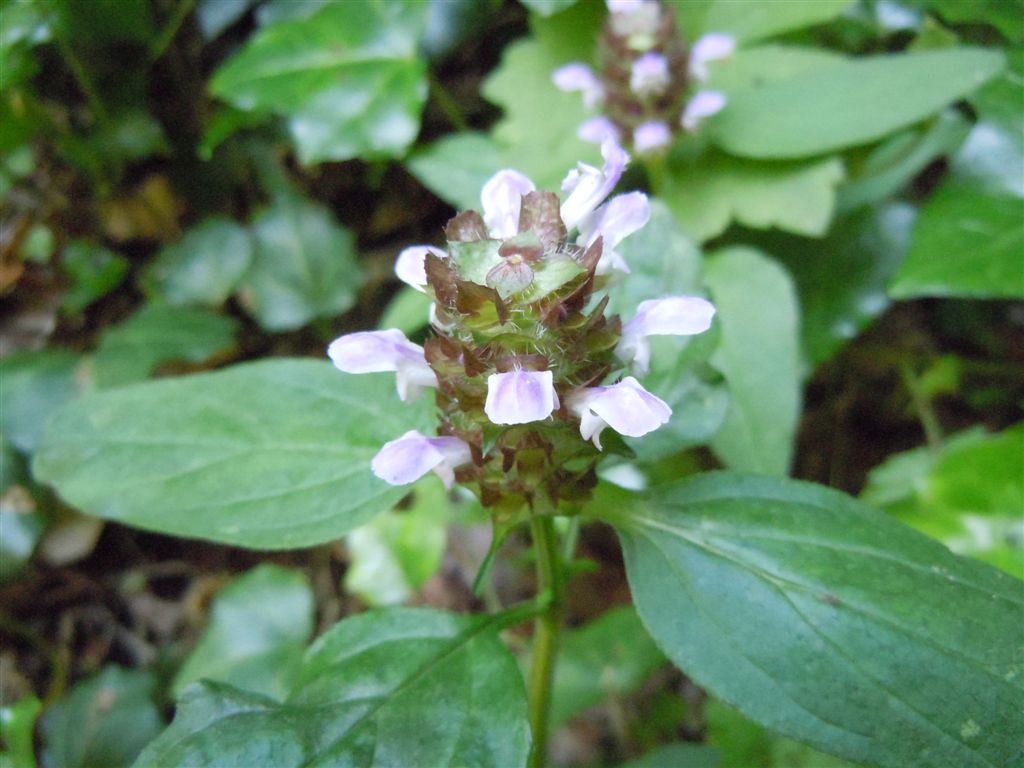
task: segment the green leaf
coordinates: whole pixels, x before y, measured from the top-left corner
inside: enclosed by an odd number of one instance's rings
[[[190,689],[180,703],[174,723],[139,757],[136,767],[184,765],[196,768],[231,765],[272,765],[276,768],[297,768],[301,766],[462,765],[503,767],[525,765],[530,742],[525,691],[516,664],[493,631],[494,620],[447,614],[431,609],[392,608],[358,615],[342,621],[315,642],[304,659],[298,682],[284,704],[220,684],[204,683]]]
[[[662,195],[686,232],[701,243],[722,233],[733,220],[756,229],[774,227],[809,236],[823,236],[830,224],[835,204],[835,192],[844,175],[842,162],[835,157],[808,161],[753,161],[736,158],[714,150],[708,150],[690,158],[672,157]]]
[[[252,262],[252,245],[248,232],[241,226],[226,217],[211,217],[187,231],[179,241],[162,249],[147,271],[145,282],[148,290],[158,294],[171,305],[196,305],[218,306],[224,303],[233,292]]]
[[[709,136],[723,149],[744,157],[772,159],[805,157],[872,142],[894,131],[919,121],[970,93],[1001,69],[1004,57],[998,52],[967,47],[857,59],[733,93],[726,108],[708,123]]]
[[[606,487],[616,497],[600,506],[619,528],[634,603],[649,632],[673,662],[704,687],[761,724],[847,759],[890,767],[946,768],[951,765],[984,768],[1013,764],[1019,755],[1024,683],[1018,645],[1024,610],[1020,581],[976,561],[964,559],[883,514],[825,487],[781,479],[717,473],[657,488],[643,499]]]
[[[721,330],[720,345],[710,361],[726,378],[731,399],[722,427],[712,442],[713,451],[731,468],[770,474],[786,475],[790,465],[801,400],[798,303],[791,277],[777,264],[752,248],[732,247],[717,252],[706,264],[706,279],[717,311],[716,318]]]
[[[639,758],[622,764],[619,768],[718,768],[720,764],[720,754],[716,749],[698,744],[679,743],[660,746],[654,749]]]
[[[174,679],[171,689],[174,696],[179,698],[187,686],[200,679],[228,683],[249,691],[281,699],[291,688],[309,637],[313,630],[313,593],[303,573],[270,564],[264,564],[252,569],[220,590],[214,599],[208,624],[201,639],[186,659]]]
[[[1024,5],[1020,0],[972,0],[968,2],[961,0],[927,0],[927,5],[946,21],[953,24],[970,24],[974,23],[989,24],[999,30],[1007,39],[1018,43],[1024,41],[1024,30],[1021,23]]]
[[[860,498],[892,513],[908,524],[941,541],[957,553],[977,557],[1024,579],[1024,523],[1019,512],[1024,506],[1024,474],[1021,470],[1024,453],[1024,425],[1017,425],[997,434],[990,434],[981,429],[964,431],[948,438],[939,452],[923,447],[894,455],[872,470]]]
[[[521,0],[522,4],[532,11],[546,17],[560,12],[576,4],[579,0]]]
[[[553,685],[552,727],[557,727],[573,716],[597,704],[609,697],[621,697],[639,688],[655,669],[664,664],[665,659],[645,630],[634,610],[628,606],[619,606],[610,609],[594,620],[583,626],[564,633]]]
[[[241,295],[242,302],[264,329],[274,332],[296,329],[316,318],[338,315],[354,305],[358,289],[364,281],[364,275],[356,260],[354,237],[348,229],[336,223],[328,210],[295,195],[282,194],[252,222],[254,259],[252,267],[244,282]]]
[[[109,388],[146,379],[161,363],[176,361],[201,363],[233,347],[238,323],[232,318],[199,310],[170,307],[158,304],[147,304],[124,322],[107,330],[102,336],[93,359],[96,383],[99,388]]]
[[[306,546],[336,539],[388,509],[408,491],[374,478],[368,465],[382,444],[413,428],[429,432],[431,404],[425,401],[396,407],[388,376],[342,374],[327,362],[279,358],[237,366],[220,372],[148,382],[84,398],[56,415],[35,457],[34,473],[38,480],[54,485],[64,499],[85,512],[146,529],[261,549],[280,549]]]
[[[35,449],[48,417],[63,404],[76,397],[87,388],[89,382],[81,372],[79,356],[63,350],[50,349],[36,352],[19,352],[0,360],[0,379],[3,383],[3,406],[0,410],[0,431],[5,439],[21,452],[30,453]]]
[[[553,70],[573,60],[591,61],[594,57],[594,46],[604,15],[602,4],[579,3],[566,11],[550,18],[531,17],[531,38],[513,43],[504,49],[501,64],[484,82],[483,95],[504,110],[504,116],[494,127],[491,134],[503,155],[506,164],[527,174],[540,189],[558,189],[567,172],[581,160],[600,166],[598,149],[593,145],[585,143],[576,136],[577,127],[587,118],[580,95],[560,92],[551,81]],[[470,157],[459,167],[479,168]]]
[[[766,3],[761,0],[714,0],[709,6],[700,23],[699,32],[723,32],[731,34],[739,41],[756,40],[830,21],[841,13],[854,0],[801,0],[797,2],[782,2]],[[700,34],[695,31],[694,39]]]
[[[79,313],[92,303],[110,292],[120,284],[127,275],[129,266],[126,258],[103,247],[83,240],[75,240],[68,244],[60,257],[63,270],[71,282],[71,286],[62,301],[63,308],[72,313]]]
[[[344,577],[344,587],[369,605],[378,606],[399,604],[410,598],[440,568],[447,540],[446,529],[451,516],[451,506],[444,486],[431,476],[418,483],[412,495],[412,505],[401,511],[388,511],[347,535],[347,545],[350,561]]]
[[[406,167],[422,184],[458,210],[479,209],[481,188],[494,173],[511,163],[506,163],[501,149],[491,138],[473,131],[446,136],[411,156],[406,162]]]
[[[963,143],[970,130],[967,121],[957,112],[950,110],[939,115],[929,124],[917,130],[910,130],[893,135],[872,149],[861,162],[848,164],[848,168],[853,168],[849,179],[838,189],[837,208],[841,213],[864,205],[881,201],[904,188],[930,164],[940,157],[950,154]]]
[[[395,328],[410,336],[422,330],[427,326],[432,299],[424,292],[417,290],[410,286],[402,286],[385,308],[378,325],[380,329]]]
[[[0,751],[0,763],[11,768],[36,768],[34,741],[34,731],[37,719],[42,709],[42,703],[33,695],[28,695],[11,705],[0,707],[0,733],[4,746],[4,751]]]
[[[355,157],[390,157],[402,155],[418,134],[420,116],[427,94],[425,65],[416,54],[416,45],[426,23],[426,4],[385,0],[373,3],[328,3],[313,13],[269,23],[215,73],[210,86],[215,95],[246,111],[273,111],[291,118],[291,132],[304,162],[349,159]]]
[[[130,764],[146,744],[164,728],[161,715],[153,700],[156,681],[154,672],[124,669],[115,665],[108,665],[98,674],[79,683],[63,698],[48,709],[39,723],[43,739],[43,763],[64,768],[120,768]]]
[[[892,202],[886,205],[865,208],[836,222],[824,239],[799,238],[778,233],[760,233],[746,239],[781,261],[794,279],[800,299],[802,345],[805,358],[812,368],[827,360],[846,342],[854,338],[890,305],[886,286],[901,264],[909,248],[916,210],[907,203]]]
[[[950,180],[933,195],[922,209],[915,226],[913,243],[905,261],[890,285],[890,293],[895,299],[923,296],[952,296],[978,298],[1024,298],[1024,271],[1021,267],[1021,255],[1024,251],[1024,197],[987,192],[974,184]]]
[[[767,83],[788,79],[807,72],[819,72],[827,68],[846,61],[845,57],[835,52],[824,49],[800,46],[773,44],[766,44],[736,50],[723,65],[710,67],[707,88],[724,91],[729,95],[754,87],[759,87]]]
[[[19,483],[25,478],[11,476],[18,458],[5,443],[0,445],[2,451],[3,473],[0,500],[0,583],[6,582],[18,576],[30,558],[44,530],[44,519],[36,509],[36,503],[27,488]]]

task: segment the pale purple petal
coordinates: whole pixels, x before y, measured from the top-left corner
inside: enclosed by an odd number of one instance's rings
[[[454,483],[454,469],[471,461],[471,453],[468,444],[456,437],[428,437],[412,429],[396,440],[386,443],[372,460],[371,468],[375,475],[393,485],[402,485],[414,482],[430,471],[437,473],[448,489]]]
[[[670,82],[670,75],[667,61],[664,56],[656,52],[647,52],[634,61],[631,68],[630,81],[630,89],[641,98],[647,98],[663,94]]]
[[[577,168],[570,172],[562,184],[562,191],[568,193],[568,198],[561,204],[561,215],[567,229],[571,230],[600,204],[614,188],[629,160],[628,154],[614,140],[606,140],[602,145],[601,151],[605,162],[601,170],[580,162]]]
[[[582,92],[585,107],[592,110],[603,101],[604,90],[600,81],[589,67],[581,63],[575,62],[563,66],[554,71],[552,75],[552,80],[556,87],[563,91],[569,92],[578,91]]]
[[[641,8],[644,4],[646,0],[606,0],[607,9],[612,13],[631,13]]]
[[[522,196],[536,189],[533,182],[520,172],[508,168],[498,172],[487,181],[482,190],[481,197],[484,219],[493,237],[501,239],[513,236],[518,232],[518,227]]]
[[[549,416],[558,406],[558,397],[553,385],[553,375],[551,371],[539,372],[519,370],[511,372],[491,374],[488,378],[488,389],[485,405],[485,413],[494,424],[520,424],[543,420]]]
[[[606,274],[614,270],[629,272],[628,266],[622,258],[614,249],[624,238],[646,225],[650,216],[650,206],[646,195],[639,192],[632,192],[616,196],[586,217],[579,225],[579,237],[576,243],[588,248],[599,236],[603,238],[603,251],[596,270],[597,274]]]
[[[394,271],[397,277],[404,282],[419,291],[424,293],[427,282],[427,277],[425,267],[425,260],[428,253],[432,253],[437,256],[442,258],[446,256],[445,252],[433,246],[412,246],[402,250],[397,258]]]
[[[650,121],[642,124],[635,129],[633,135],[633,147],[638,154],[645,155],[657,154],[668,148],[672,141],[672,133],[670,127],[661,121]]]
[[[662,11],[660,3],[655,0],[605,0],[611,15],[611,27],[617,35],[627,37],[629,48],[638,51],[648,51],[655,42],[654,38],[660,24]]]
[[[611,140],[616,142],[620,142],[620,132],[617,126],[609,118],[602,116],[598,116],[589,119],[580,125],[577,131],[577,135],[581,140],[597,144],[602,144],[606,141]]]
[[[700,91],[687,103],[680,122],[683,128],[691,132],[697,129],[704,120],[722,110],[727,105],[727,98],[724,93],[717,91]]]
[[[591,439],[600,450],[600,432],[608,425],[623,436],[640,437],[668,422],[672,412],[670,407],[662,400],[644,389],[634,377],[625,377],[620,383],[605,387],[588,388],[572,394],[568,401],[568,406],[581,420],[580,430],[584,439]]]
[[[689,71],[693,78],[700,82],[706,82],[709,76],[707,62],[727,58],[733,53],[736,47],[736,42],[733,36],[723,33],[710,33],[704,35],[694,43],[689,60]]]
[[[636,316],[624,325],[616,353],[619,358],[633,365],[638,372],[643,373],[649,369],[650,347],[647,337],[654,335],[694,335],[706,331],[710,326],[716,310],[711,303],[699,297],[680,296],[644,301],[639,305]]]
[[[423,348],[409,341],[401,331],[393,329],[378,331],[359,332],[339,337],[329,345],[328,354],[335,366],[344,372],[357,374],[379,372],[396,372],[396,380],[399,397],[404,400],[414,397],[423,387],[437,387],[436,375],[425,360]]]

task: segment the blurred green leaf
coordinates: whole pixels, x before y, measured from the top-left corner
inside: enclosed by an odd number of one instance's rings
[[[178,699],[189,685],[201,679],[231,684],[245,690],[281,699],[291,690],[313,626],[314,600],[311,589],[303,573],[271,564],[263,564],[232,581],[218,592],[213,601],[207,626],[202,637],[181,666],[171,686],[171,693]]]
[[[874,141],[894,131],[916,123],[975,90],[1003,67],[1003,56],[997,51],[962,47],[944,50],[880,56],[851,60],[730,94],[728,106],[708,123],[708,133],[724,150],[746,157],[773,159],[805,157]]]
[[[23,483],[26,479],[20,465],[20,458],[5,442],[0,444],[0,460],[3,472],[0,481],[0,546],[0,583],[9,581],[20,573],[32,555],[44,529],[44,518],[36,511],[36,503],[29,490]]]
[[[329,211],[292,193],[278,195],[272,204],[254,219],[251,226],[254,247],[252,268],[244,280],[241,295],[242,302],[264,329],[274,332],[296,329],[316,318],[340,314],[353,306],[365,276],[356,259],[354,237],[349,230],[336,222]]]
[[[34,460],[36,479],[54,485],[65,501],[90,514],[173,535],[200,538],[259,549],[281,549],[307,546],[336,539],[392,507],[409,489],[390,486],[372,475],[369,463],[382,444],[412,429],[430,431],[432,404],[426,400],[397,407],[390,376],[340,374],[328,361],[276,359],[236,366],[219,372],[165,379],[117,389],[81,400],[55,417]]]
[[[396,328],[410,336],[426,328],[432,299],[425,293],[408,286],[403,286],[394,296],[386,307],[378,324],[379,329]]]
[[[808,161],[754,161],[735,158],[714,150],[709,150],[692,157],[672,156],[662,195],[686,232],[702,243],[722,233],[733,220],[754,228],[776,227],[799,234],[821,237],[828,229],[834,209],[836,188],[844,176],[842,162],[835,157]]]
[[[743,239],[761,248],[784,264],[795,281],[800,300],[801,324],[804,357],[812,368],[827,360],[846,342],[854,338],[890,305],[886,285],[902,262],[909,248],[916,209],[907,203],[891,202],[886,205],[865,208],[839,220],[824,239],[800,238],[779,233],[758,233]]]
[[[344,587],[370,606],[394,605],[409,599],[440,567],[447,540],[446,529],[451,517],[451,506],[442,484],[432,476],[417,484],[413,492],[411,506],[400,511],[386,512],[348,534],[347,541],[350,562],[344,578]]]
[[[923,207],[917,221],[909,254],[890,286],[890,293],[895,299],[922,296],[956,296],[978,298],[1024,298],[1024,270],[1021,265],[1021,255],[1024,251],[1024,199],[1013,195],[989,193],[972,184],[950,180],[941,187]]]
[[[520,0],[528,9],[543,16],[550,16],[571,7],[576,4],[579,0]]]
[[[188,230],[178,242],[163,248],[146,271],[145,284],[150,292],[157,293],[172,306],[193,304],[215,306],[223,304],[234,291],[252,262],[252,242],[246,229],[226,217],[212,217]]]
[[[36,768],[34,741],[34,731],[37,719],[42,709],[42,703],[33,695],[28,695],[12,705],[0,707],[0,734],[5,748],[0,753],[0,763],[11,768]]]
[[[871,472],[861,498],[896,515],[903,521],[942,542],[958,553],[978,557],[1024,580],[1024,519],[1020,516],[1024,505],[1024,425],[1017,425],[995,435],[979,429],[965,431],[948,438],[938,453],[925,447],[893,455]]]
[[[504,163],[525,173],[542,189],[558,189],[567,172],[582,160],[600,165],[598,148],[580,140],[576,135],[577,129],[587,116],[579,95],[558,90],[551,81],[552,72],[560,66],[574,60],[590,61],[595,58],[594,44],[604,15],[604,8],[600,3],[579,3],[568,10],[546,19],[535,15],[530,20],[531,38],[515,42],[504,49],[501,64],[484,82],[483,95],[504,110],[504,116],[494,127],[491,134],[499,149]],[[459,165],[476,171],[480,166],[467,154]]]
[[[35,448],[47,420],[51,413],[86,389],[89,383],[80,367],[80,358],[71,352],[51,349],[37,352],[19,352],[0,360],[0,379],[3,385],[3,406],[0,410],[0,431],[5,439],[22,452],[31,453]]]
[[[239,20],[256,4],[257,0],[199,0],[195,13],[199,26],[204,38],[209,41],[214,39]]]
[[[176,361],[201,363],[233,347],[238,323],[232,318],[201,310],[178,308],[157,304],[147,304],[126,320],[104,332],[93,358],[96,386],[104,389],[144,380],[162,363]]]
[[[1024,609],[1021,582],[982,563],[953,555],[946,548],[877,511],[825,487],[776,478],[717,473],[659,486],[643,496],[605,487],[606,500],[597,507],[619,530],[637,614],[666,655],[696,682],[767,727],[849,760],[896,768],[947,768],[951,765],[978,768],[1012,764],[1019,754],[1024,692],[1020,670],[1019,641]]]
[[[167,155],[171,149],[162,126],[154,116],[141,109],[132,109],[113,117],[88,139],[89,149],[111,158],[127,161],[144,159],[153,155]]]
[[[730,402],[722,427],[711,443],[715,453],[731,468],[761,473],[783,475],[789,470],[800,409],[801,377],[799,354],[799,305],[792,280],[782,267],[756,250],[746,247],[730,247],[717,252],[707,262],[705,276],[717,311],[716,322],[721,331],[719,346],[710,361],[725,377],[730,392]]]
[[[37,3],[23,2],[6,2],[0,8],[0,92],[5,93],[14,86],[26,80],[35,73],[37,66],[31,51],[35,46],[50,41],[52,34],[51,18],[45,14]]]
[[[804,73],[819,72],[846,61],[846,57],[827,49],[777,44],[765,44],[737,50],[721,65],[709,68],[708,88],[723,91],[730,94],[777,81],[783,81]]]
[[[866,205],[879,202],[901,190],[932,162],[940,157],[952,154],[963,142],[970,130],[969,124],[959,113],[950,110],[939,115],[928,125],[896,134],[879,143],[860,162],[848,163],[850,178],[838,188],[837,207],[841,213]]]
[[[68,244],[62,253],[61,264],[64,272],[72,283],[61,304],[68,312],[79,313],[95,301],[111,292],[123,281],[128,272],[129,266],[126,258],[102,246],[82,240],[75,240]]]
[[[56,21],[65,36],[76,45],[86,48],[95,48],[116,43],[145,44],[155,35],[154,21],[150,3],[145,0],[90,0],[86,4],[75,0],[46,0],[46,4],[57,11]]]
[[[797,2],[773,2],[767,3],[762,0],[711,0],[697,27],[692,33],[694,39],[701,34],[711,32],[722,32],[731,34],[739,41],[757,40],[827,22],[839,15],[844,9],[852,4],[854,0],[801,0]]]
[[[108,665],[98,674],[75,685],[70,692],[48,709],[39,723],[43,739],[43,765],[65,768],[120,768],[129,766],[146,744],[159,734],[163,727],[162,716],[153,701],[156,681],[154,673],[150,671],[124,669],[115,665]]]
[[[927,0],[927,5],[950,24],[988,24],[996,28],[1009,40],[1016,43],[1024,42],[1024,24],[1020,23],[1024,15],[1024,2],[1017,0]]]
[[[345,619],[316,641],[305,657],[297,684],[284,704],[218,683],[203,683],[186,692],[171,726],[141,754],[136,766],[210,766],[272,765],[276,768],[308,766],[369,766],[383,763],[412,766],[467,765],[497,768],[525,765],[530,741],[525,690],[519,671],[501,641],[489,627],[493,620],[447,614],[431,609],[394,608],[373,611]]]
[[[621,764],[619,768],[718,768],[720,764],[720,754],[715,748],[697,744],[678,743],[660,746],[646,753],[639,758]]]
[[[621,697],[639,688],[653,671],[665,663],[665,658],[646,631],[632,606],[617,606],[608,610],[587,624],[564,633],[553,687],[552,726],[558,727],[570,718],[610,697]]]
[[[508,165],[501,150],[494,140],[483,134],[472,132],[466,132],[446,136],[412,155],[406,162],[406,167],[422,184],[458,210],[479,209],[481,188],[495,172]]]
[[[292,134],[303,162],[401,156],[415,139],[427,93],[425,64],[417,57],[416,46],[425,26],[426,4],[402,0],[383,0],[373,3],[329,3],[309,15],[269,23],[215,73],[210,85],[213,94],[246,111],[273,111],[289,117]]]

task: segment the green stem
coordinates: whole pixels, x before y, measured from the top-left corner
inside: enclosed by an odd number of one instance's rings
[[[936,454],[941,451],[943,443],[943,432],[937,416],[928,397],[922,389],[919,378],[908,363],[904,362],[899,366],[905,385],[910,394],[912,404],[919,419],[925,434],[926,442],[931,452]]]
[[[542,768],[546,759],[554,672],[564,612],[563,579],[562,567],[552,517],[544,515],[534,515],[530,521],[537,558],[538,598],[545,603],[544,611],[536,617],[531,669],[529,679],[529,711],[533,740],[533,746],[528,764],[529,768]]]
[[[196,0],[181,0],[173,15],[151,46],[149,58],[149,62],[155,62],[161,58],[176,36],[181,26],[195,5]]]
[[[468,125],[456,101],[441,83],[434,73],[429,72],[429,83],[437,104],[449,122],[457,131],[462,132],[470,130]]]

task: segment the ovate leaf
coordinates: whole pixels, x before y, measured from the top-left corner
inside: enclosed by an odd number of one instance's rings
[[[950,49],[856,59],[733,93],[726,108],[708,124],[709,133],[721,148],[740,156],[771,159],[805,157],[867,143],[919,121],[972,92],[1001,69],[1004,57],[996,51],[967,48]]]
[[[1019,647],[1024,598],[1019,581],[984,564],[961,558],[885,515],[827,488],[787,480],[720,473],[662,486],[641,499],[616,490],[619,513],[612,515],[622,540],[629,579],[638,613],[664,652],[693,679],[761,724],[847,759],[894,768],[946,768],[951,765],[973,768],[1012,765],[1018,760],[1024,708],[1024,684]]]
[[[525,764],[530,741],[523,681],[514,661],[491,628],[492,620],[457,616],[429,609],[394,608],[357,615],[334,626],[311,647],[303,662],[297,683],[284,704],[221,684],[199,684],[185,693],[173,724],[139,757],[136,767],[179,765],[195,768],[235,765],[272,765],[276,768],[389,765],[467,765],[503,768]]]
[[[721,330],[719,347],[710,361],[725,376],[731,400],[721,429],[712,442],[713,450],[732,468],[784,476],[789,469],[800,406],[800,381],[798,304],[792,280],[781,266],[751,248],[733,247],[718,252],[707,264],[706,278],[717,313],[716,318]]]
[[[746,160],[709,149],[691,158],[674,157],[662,195],[685,231],[699,242],[704,242],[722,233],[732,221],[756,228],[777,228],[809,236],[822,236],[828,228],[835,204],[836,187],[844,177],[842,162],[836,158],[802,161],[769,162]]]
[[[163,248],[147,272],[147,287],[173,305],[195,304],[218,307],[229,298],[252,261],[252,245],[248,232],[240,225],[224,217],[213,217],[192,228],[177,243]]]
[[[355,258],[354,238],[350,231],[336,222],[327,210],[292,194],[280,194],[269,209],[259,214],[252,224],[254,251],[253,266],[244,281],[241,296],[242,302],[266,331],[283,331],[298,328],[316,318],[339,314],[352,307],[365,276]]]
[[[82,240],[75,240],[68,244],[61,255],[61,265],[70,282],[70,286],[62,301],[63,308],[72,313],[79,313],[98,299],[103,297],[119,285],[128,273],[129,266],[126,258],[102,246]]]
[[[246,690],[279,698],[290,690],[313,625],[313,596],[311,588],[302,573],[270,564],[264,564],[253,569],[221,589],[214,599],[208,624],[203,636],[184,662],[172,684],[172,693],[178,697],[189,684],[201,679],[230,683]]]
[[[280,358],[238,366],[219,372],[158,381],[127,387],[81,400],[56,415],[35,458],[34,476],[55,486],[64,499],[83,511],[145,529],[263,549],[302,547],[335,539],[391,507],[407,490],[385,484],[369,471],[370,461],[382,444],[412,429],[430,431],[427,400],[398,407],[389,376],[345,376],[326,362]]]
[[[732,35],[738,40],[745,41],[760,39],[826,22],[839,15],[854,0],[800,0],[796,2],[765,3],[760,0],[712,0],[699,26],[699,32],[724,32]]]

